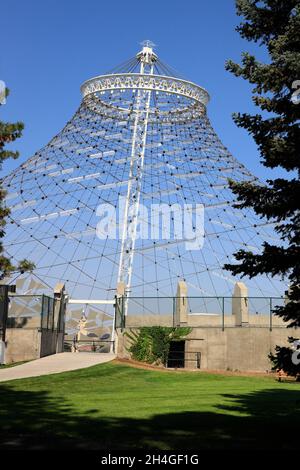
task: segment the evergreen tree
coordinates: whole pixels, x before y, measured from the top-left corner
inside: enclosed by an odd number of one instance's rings
[[[299,119],[300,115],[300,54],[300,0],[236,0],[237,14],[243,18],[237,30],[242,37],[249,41],[253,41],[267,48],[270,62],[262,63],[249,53],[243,53],[241,66],[230,60],[226,62],[226,69],[254,85],[252,98],[254,103],[262,111],[254,115],[236,113],[233,117],[236,124],[245,129],[253,136],[260,152],[262,164],[271,169],[278,167],[286,173],[284,177],[267,180],[266,184],[244,182],[240,183],[230,180],[229,184],[237,199],[236,206],[241,208],[250,207],[259,215],[275,223],[275,229],[280,237],[280,244],[274,245],[264,242],[260,255],[250,251],[240,250],[234,255],[239,264],[226,264],[225,268],[234,274],[247,275],[251,278],[259,274],[278,275],[289,282],[286,305],[274,308],[275,314],[283,318],[288,327],[300,327],[300,183],[299,179],[300,161],[299,155],[300,141]],[[286,361],[287,353],[286,348],[276,347],[276,354],[271,357],[275,366],[283,369],[289,374],[294,376],[300,373],[300,365],[296,366],[291,362],[292,350],[290,349],[290,361]]]
[[[0,279],[2,279],[15,271],[23,272],[34,269],[34,265],[30,262],[24,259],[19,262],[18,266],[14,266],[11,262],[10,258],[5,255],[2,241],[1,240],[5,234],[6,219],[10,212],[9,208],[6,207],[4,201],[6,192],[0,184]],[[4,147],[10,143],[15,141],[17,138],[21,137],[24,126],[21,122],[12,123],[0,121],[0,171],[4,161],[10,158],[17,159],[20,154],[16,151],[8,150]],[[8,96],[9,92],[7,87],[4,92],[6,97]]]

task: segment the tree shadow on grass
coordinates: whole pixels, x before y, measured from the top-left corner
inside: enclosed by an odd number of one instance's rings
[[[98,449],[160,449],[164,450],[185,449],[298,449],[298,428],[300,413],[300,393],[297,389],[293,390],[271,389],[240,395],[222,395],[228,405],[217,405],[214,412],[187,412],[162,414],[156,415],[148,419],[95,417],[101,410],[92,408],[81,415],[62,399],[52,397],[45,391],[16,391],[8,385],[0,386],[0,449],[44,449]]]

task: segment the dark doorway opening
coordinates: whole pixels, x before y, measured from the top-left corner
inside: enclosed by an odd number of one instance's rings
[[[168,358],[167,367],[170,368],[184,368],[185,364],[184,365],[185,359],[185,341],[172,341],[170,344],[170,348]]]

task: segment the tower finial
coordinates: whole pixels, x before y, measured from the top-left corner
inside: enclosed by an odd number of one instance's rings
[[[152,49],[157,45],[155,44],[150,40],[144,40],[139,44],[145,47],[147,47]]]
[[[136,55],[137,59],[144,63],[145,64],[152,64],[157,61],[158,56],[154,53],[153,49],[155,45],[152,41],[148,40],[145,40],[140,43],[143,47],[143,49]]]

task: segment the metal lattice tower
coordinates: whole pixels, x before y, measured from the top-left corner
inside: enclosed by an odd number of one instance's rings
[[[122,241],[119,268],[118,277],[118,283],[123,282],[129,294],[130,290],[133,264],[139,209],[140,196],[142,188],[142,181],[145,152],[151,95],[151,90],[143,89],[138,89],[136,101],[133,106],[135,118],[134,119],[130,161],[130,167],[127,194],[125,207],[124,222],[122,232]],[[136,58],[140,61],[140,75],[144,75],[147,69],[149,69],[149,74],[153,75],[154,64],[157,58],[152,49],[146,44]]]
[[[34,276],[51,286],[59,280],[65,282],[70,295],[79,298],[112,299],[118,282],[124,282],[128,294],[138,296],[170,296],[175,294],[178,280],[185,279],[190,295],[203,296],[231,295],[235,279],[223,269],[224,263],[234,261],[232,254],[242,247],[259,253],[263,241],[275,242],[276,237],[269,222],[259,218],[250,210],[239,210],[233,207],[234,197],[228,186],[228,178],[241,181],[257,179],[222,146],[205,113],[209,95],[202,87],[179,77],[153,53],[152,43],[147,42],[135,57],[110,73],[86,81],[81,88],[83,99],[78,110],[62,131],[45,146],[3,180],[7,192],[6,203],[11,209],[5,242],[5,249],[15,262],[27,258],[35,263]],[[182,205],[190,203],[191,219],[195,216],[193,206],[203,203],[205,212],[205,236],[202,250],[186,250],[186,239],[166,239],[151,220],[147,217],[156,203],[174,209],[170,218],[174,222]],[[282,294],[284,287],[276,280],[263,277],[247,281],[251,295],[265,296]],[[98,238],[105,222],[109,229],[109,236]],[[99,205],[107,204],[107,214],[99,213]],[[141,221],[148,232],[148,236],[141,236]],[[113,208],[118,219],[113,218]]]

